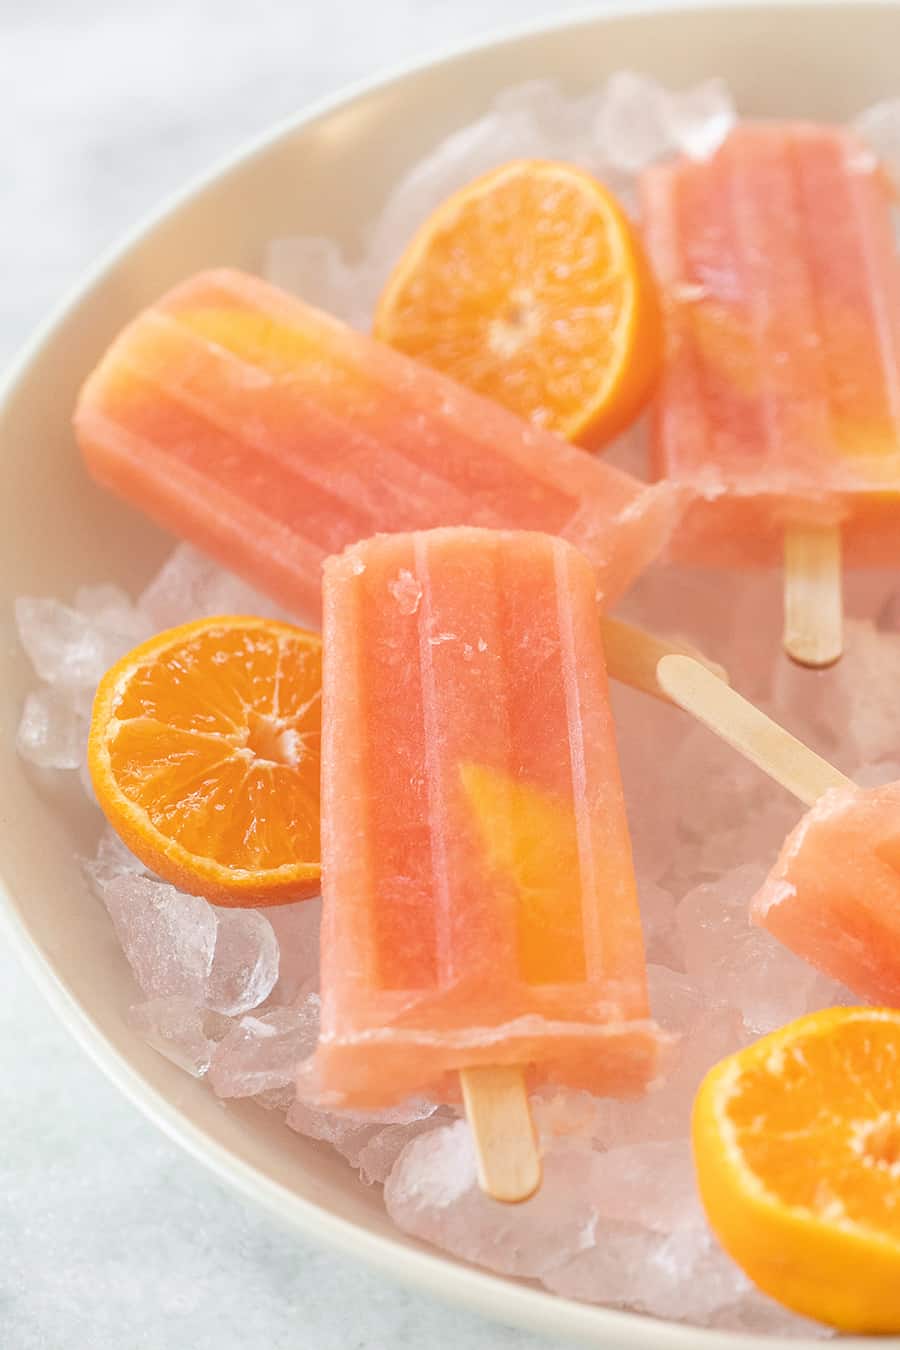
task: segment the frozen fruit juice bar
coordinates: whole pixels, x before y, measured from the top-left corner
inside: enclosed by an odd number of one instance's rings
[[[323,558],[372,533],[461,524],[541,530],[565,536],[585,552],[596,569],[602,601],[612,602],[665,544],[680,497],[671,486],[648,487],[296,299],[248,275],[225,270],[201,274],[172,291],[123,330],[83,388],[75,417],[76,433],[88,467],[99,481],[296,612],[317,613]]]
[[[572,545],[548,535],[460,528],[374,538],[326,562],[324,583],[322,1035],[314,1069],[320,1099],[353,1107],[381,1104],[420,1090],[452,1091],[457,1070],[481,1065],[530,1065],[532,1081],[554,1081],[619,1095],[639,1092],[654,1072],[659,1035],[648,1017],[641,932],[590,564]]]
[[[867,1000],[897,1007],[900,1002],[900,783],[869,789],[851,786],[829,792],[810,810],[786,841],[777,864],[752,906],[752,918],[798,954]]]
[[[664,290],[667,334],[666,367],[655,419],[655,452],[657,473],[690,486],[696,495],[673,544],[679,559],[706,565],[742,566],[780,562],[786,529],[840,526],[845,557],[858,564],[896,563],[900,555],[900,276],[890,220],[891,186],[872,153],[847,132],[809,124],[745,124],[705,163],[682,160],[652,168],[642,178],[642,204],[648,248]]]
[[[659,681],[669,697],[811,808],[786,840],[773,870],[751,905],[751,917],[794,952],[865,999],[897,1007],[900,996],[900,782],[868,789],[858,786],[696,661],[680,655],[668,655],[660,662]]]

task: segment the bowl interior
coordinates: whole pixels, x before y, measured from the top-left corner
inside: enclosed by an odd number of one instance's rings
[[[591,18],[564,28],[525,33],[390,79],[285,126],[208,178],[140,232],[76,297],[25,355],[0,407],[0,591],[0,715],[4,732],[0,744],[0,869],[11,933],[64,1019],[121,1087],[175,1137],[225,1177],[284,1216],[405,1278],[504,1318],[596,1345],[738,1344],[741,1338],[672,1327],[551,1297],[430,1253],[397,1232],[386,1218],[379,1193],[363,1187],[337,1154],[287,1131],[280,1121],[250,1105],[224,1104],[133,1036],[123,1018],[136,990],[105,913],[85,889],[74,855],[88,848],[100,824],[78,799],[23,773],[13,747],[21,703],[32,677],[13,630],[12,601],[20,593],[68,596],[80,583],[114,578],[129,588],[143,584],[173,541],[93,487],[82,469],[68,424],[77,388],[120,325],[174,281],[211,264],[259,268],[267,239],[293,233],[330,235],[353,253],[393,181],[439,138],[482,113],[497,89],[523,80],[551,77],[576,94],[620,68],[642,69],[677,87],[717,73],[729,80],[743,113],[840,119],[897,90],[896,53],[900,48],[900,7],[848,3],[689,9],[659,14],[640,4],[619,16]]]

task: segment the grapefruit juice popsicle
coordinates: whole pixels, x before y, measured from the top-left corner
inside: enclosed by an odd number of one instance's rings
[[[648,248],[665,291],[667,359],[655,421],[654,448],[658,473],[694,489],[695,496],[672,550],[681,561],[717,566],[787,565],[785,646],[806,664],[828,664],[840,654],[841,638],[839,573],[841,553],[860,566],[896,562],[900,501],[900,275],[890,226],[891,188],[872,153],[847,132],[808,124],[750,124],[734,130],[717,154],[704,163],[682,160],[652,168],[642,178],[642,198]]]
[[[320,604],[321,565],[326,556],[375,533],[458,525],[529,529],[558,534],[576,544],[593,563],[603,607],[612,603],[664,546],[683,495],[670,485],[647,486],[405,356],[251,276],[222,270],[196,275],[139,315],[116,339],[82,390],[75,417],[76,435],[90,472],[107,487],[298,613],[316,615]]]
[[[641,932],[590,565],[569,543],[547,535],[460,529],[377,537],[327,561],[324,580],[323,771],[323,862],[325,911],[322,946],[323,1021],[314,1074],[322,1101],[354,1107],[382,1105],[418,1091],[453,1092],[456,1074],[476,1066],[519,1065],[533,1082],[558,1082],[619,1096],[640,1092],[654,1072],[659,1037],[648,1013]]]

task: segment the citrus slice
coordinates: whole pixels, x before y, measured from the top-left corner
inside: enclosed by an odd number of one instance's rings
[[[519,969],[524,981],[533,985],[559,983],[587,977],[582,958],[584,941],[581,891],[571,880],[579,875],[578,841],[574,805],[484,765],[465,763],[459,767],[463,788],[474,814],[487,858],[500,877],[511,879],[515,887]]]
[[[848,1332],[900,1332],[900,1009],[835,1008],[801,1018],[714,1066],[701,1085],[693,1109],[693,1142],[699,1189],[710,1223],[726,1250],[762,1290],[793,1310]]]
[[[375,336],[542,426],[593,449],[603,445],[635,417],[652,391],[662,360],[662,328],[656,287],[637,235],[615,197],[589,174],[569,164],[537,160],[512,161],[446,199],[414,236],[379,301],[374,326]]]
[[[321,697],[321,641],[319,636],[287,624],[257,617],[208,618],[168,630],[132,650],[103,677],[94,702],[87,760],[98,801],[112,826],[139,859],[162,878],[222,905],[253,906],[288,902],[317,893],[319,886],[319,777]]]

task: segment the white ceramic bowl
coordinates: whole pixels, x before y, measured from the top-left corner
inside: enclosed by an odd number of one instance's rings
[[[337,1154],[287,1131],[279,1119],[245,1104],[222,1105],[203,1083],[189,1078],[130,1033],[123,1016],[135,988],[104,912],[87,894],[74,859],[74,833],[98,827],[73,805],[50,800],[23,773],[14,750],[15,730],[29,674],[12,627],[12,598],[18,592],[67,595],[77,583],[115,578],[130,587],[144,582],[172,542],[93,486],[82,469],[68,424],[76,390],[114,333],[136,310],[186,274],[213,265],[259,266],[264,242],[275,235],[322,232],[352,248],[398,174],[439,138],[482,112],[496,90],[514,82],[551,75],[574,93],[619,68],[643,69],[676,87],[716,73],[726,76],[744,112],[842,118],[879,98],[900,93],[900,6],[884,3],[804,4],[654,11],[652,5],[622,0],[623,13],[515,35],[365,87],[299,116],[221,166],[141,228],[64,306],[24,355],[0,399],[0,585],[2,592],[0,662],[0,873],[8,932],[64,1022],[114,1081],[167,1133],[228,1182],[307,1233],[367,1260],[395,1277],[498,1318],[594,1346],[643,1348],[760,1345],[756,1339],[669,1325],[553,1297],[524,1284],[490,1276],[405,1238],[389,1222],[378,1193],[365,1188]]]

